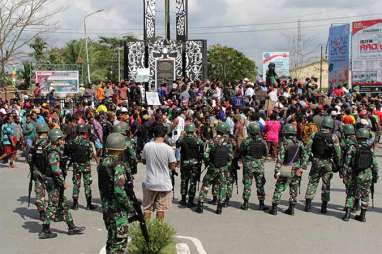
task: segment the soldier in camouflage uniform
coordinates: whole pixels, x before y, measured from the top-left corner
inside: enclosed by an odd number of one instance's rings
[[[260,126],[256,123],[249,124],[247,129],[250,136],[242,143],[240,149],[240,153],[242,157],[243,165],[243,182],[244,186],[243,195],[243,203],[240,209],[248,210],[248,204],[251,193],[252,182],[254,178],[255,179],[257,190],[257,196],[259,200],[260,208],[262,210],[266,210],[267,208],[264,203],[265,197],[265,190],[264,188],[266,181],[264,173],[264,160],[268,153],[268,148],[266,142],[262,139],[261,133]]]
[[[299,184],[301,180],[302,173],[306,168],[306,161],[308,160],[308,156],[305,150],[303,143],[296,138],[297,130],[292,124],[286,124],[283,128],[282,132],[284,137],[281,143],[276,163],[274,176],[277,181],[276,183],[272,201],[272,209],[268,212],[273,215],[277,215],[277,207],[285,190],[289,187],[290,198],[289,199],[289,206],[285,213],[294,216],[294,210],[297,199]],[[291,169],[291,171],[282,171],[281,169],[283,166]]]
[[[41,169],[38,168],[35,161],[33,161],[33,157],[30,153],[27,158],[32,171],[31,177],[33,177],[34,185],[34,190],[36,199],[35,204],[40,215],[40,219],[43,220],[45,216],[46,208],[46,189],[43,181],[41,175]],[[46,149],[49,144],[48,133],[50,128],[45,124],[37,124],[36,129],[38,136],[33,145],[32,152],[40,146],[43,150]]]
[[[78,136],[70,143],[70,148],[72,152],[71,157],[73,164],[73,175],[72,179],[73,183],[73,195],[72,193],[73,202],[72,209],[77,210],[78,208],[78,201],[81,184],[81,177],[83,176],[84,187],[87,204],[87,209],[93,210],[97,207],[92,204],[92,195],[91,186],[92,182],[91,167],[90,162],[92,157],[95,157],[95,153],[93,149],[92,143],[88,139],[88,129],[86,125],[77,125],[77,132]]]
[[[204,201],[208,193],[209,188],[213,182],[218,181],[218,203],[216,213],[221,215],[223,205],[221,200],[225,200],[226,196],[227,186],[227,177],[230,172],[231,161],[233,158],[234,145],[230,142],[228,135],[229,131],[229,126],[225,123],[220,122],[216,129],[217,135],[213,140],[208,143],[207,148],[204,154],[204,160],[207,165],[208,169],[206,175],[204,176],[202,186],[199,195],[199,200],[197,210],[198,213],[203,213],[203,207]]]
[[[186,206],[186,201],[187,195],[188,193],[188,201],[187,206],[191,208],[195,206],[194,201],[196,190],[197,182],[200,181],[202,158],[204,150],[203,142],[195,136],[195,124],[188,124],[185,128],[186,135],[177,141],[176,147],[180,148],[181,160],[180,173],[181,171],[181,194],[182,198],[180,204]]]
[[[98,167],[98,182],[101,198],[104,223],[108,232],[106,247],[106,254],[124,254],[128,241],[128,217],[130,205],[128,195],[125,188],[126,183],[130,177],[131,172],[127,164],[123,162],[123,154],[126,148],[126,138],[119,133],[112,133],[107,137],[106,146],[107,154],[103,157],[102,161]]]
[[[352,169],[348,170],[344,165],[342,165],[339,172],[340,176],[343,180],[345,187],[346,191],[346,195],[345,208],[346,214],[343,219],[347,222],[350,218],[350,210],[354,207],[357,211],[357,203],[359,207],[359,200],[353,200],[354,194],[354,181]],[[344,125],[342,130],[344,137],[341,141],[341,148],[343,155],[342,162],[345,163],[347,154],[351,147],[357,144],[357,141],[355,135],[355,130],[353,125]]]
[[[354,197],[361,200],[361,211],[360,215],[355,216],[355,219],[361,222],[366,222],[366,212],[368,208],[369,196],[371,185],[377,183],[378,179],[378,165],[374,154],[372,150],[372,147],[368,141],[372,136],[371,132],[367,129],[361,129],[358,130],[356,134],[357,140],[357,144],[350,146],[344,163],[344,168],[346,172],[351,172],[354,178],[355,186],[355,191],[350,193],[355,195],[347,198],[350,199],[349,203],[352,204]],[[346,209],[346,213],[344,217],[344,221],[348,221],[350,218],[350,207]]]
[[[327,211],[327,206],[330,199],[330,184],[333,174],[336,170],[336,165],[339,165],[341,161],[341,149],[338,137],[334,134],[332,132],[334,128],[334,120],[330,117],[326,117],[321,121],[320,131],[314,134],[311,139],[307,144],[308,153],[312,155],[312,165],[309,176],[309,181],[305,197],[306,198],[305,211],[309,212],[311,209],[311,202],[315,195],[320,179],[322,179],[322,194],[321,196],[322,200],[321,213],[325,214]]]
[[[65,221],[68,226],[68,234],[70,235],[81,234],[85,229],[85,227],[78,227],[74,225],[73,219],[69,209],[69,205],[65,197],[64,192],[66,185],[64,178],[63,173],[60,166],[60,150],[64,143],[63,134],[60,129],[52,129],[49,133],[50,146],[48,146],[47,151],[47,158],[48,168],[46,173],[44,176],[46,183],[48,194],[48,203],[46,215],[43,222],[42,230],[39,234],[39,239],[44,239],[55,238],[57,234],[51,232],[50,227],[51,220],[55,218],[57,213],[57,209],[62,205],[64,207],[63,214],[64,212]]]

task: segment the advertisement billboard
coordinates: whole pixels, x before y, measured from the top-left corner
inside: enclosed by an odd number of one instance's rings
[[[41,88],[42,94],[48,94],[54,88],[56,94],[60,96],[65,96],[69,94],[74,94],[79,93],[79,71],[36,71],[36,83],[39,83]]]
[[[268,67],[269,63],[274,63],[276,67],[276,71],[277,75],[281,78],[286,78],[290,76],[289,61],[289,52],[264,52],[263,55],[263,79],[265,80]]]
[[[339,85],[345,85],[349,84],[350,57],[350,27],[349,23],[344,25],[332,26],[329,32],[328,52],[329,70],[329,91]]]
[[[352,83],[353,87],[359,87],[360,92],[371,93],[382,93],[382,18],[377,20],[359,21],[353,23],[352,28]]]

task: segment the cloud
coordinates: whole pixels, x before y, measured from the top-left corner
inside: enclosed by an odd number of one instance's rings
[[[337,9],[351,9],[359,7],[363,8],[368,6],[373,5],[379,1],[377,0],[323,0],[318,0],[320,1],[314,0],[285,0],[283,5],[287,8],[295,7],[300,8],[310,8],[308,9],[315,8]]]

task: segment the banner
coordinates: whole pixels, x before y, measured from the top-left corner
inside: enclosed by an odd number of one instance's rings
[[[63,97],[69,94],[74,94],[79,93],[79,71],[36,71],[36,83],[39,83],[41,88],[42,94],[46,95],[47,94],[54,89],[56,94]]]
[[[281,78],[286,78],[290,76],[289,61],[289,52],[264,52],[263,55],[263,79],[264,81],[266,77],[266,73],[268,69],[268,66],[271,62],[275,64],[276,68],[276,72],[280,79]]]
[[[146,92],[146,97],[147,105],[154,106],[158,106],[162,105],[159,98],[158,92]]]
[[[349,45],[350,39],[350,24],[345,24],[347,25],[331,26],[329,33],[328,51],[329,69],[329,91],[339,85],[343,85],[345,86],[349,84],[350,56],[350,49]]]
[[[373,20],[354,22],[352,29],[352,83],[353,87],[359,87],[359,92],[370,93],[382,93],[382,18],[377,20]]]
[[[151,77],[150,70],[149,68],[139,68],[138,67],[137,72],[135,79],[135,82],[140,83],[142,83],[149,82]]]

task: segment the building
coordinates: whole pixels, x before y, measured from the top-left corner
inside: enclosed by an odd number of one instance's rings
[[[316,61],[314,62],[313,62],[291,70],[291,76],[292,78],[296,78],[299,80],[305,80],[305,78],[310,77],[316,77],[318,80],[318,84],[320,84],[320,79],[321,65],[320,61]],[[328,62],[325,58],[323,61],[322,70],[322,89],[328,89],[328,83],[329,85],[328,78],[328,71],[329,67]]]

